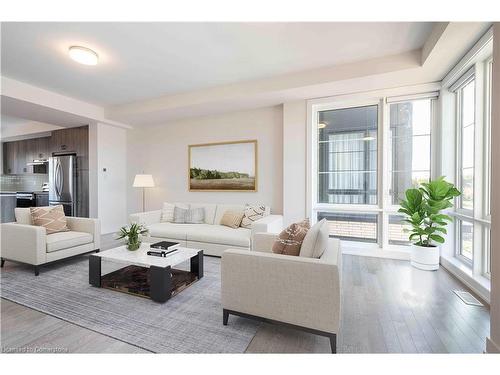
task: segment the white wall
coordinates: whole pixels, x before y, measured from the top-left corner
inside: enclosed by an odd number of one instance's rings
[[[306,100],[300,100],[298,101],[283,103],[283,209],[284,221],[287,225],[291,223],[303,220],[306,216],[306,142]]]
[[[159,209],[164,201],[170,201],[249,204],[259,203],[269,205],[274,213],[283,213],[283,116],[282,105],[251,110],[188,119],[167,123],[161,126],[128,131],[128,209],[129,213],[143,210],[141,190],[131,186],[136,173],[152,173],[157,187],[146,190],[146,210]],[[188,145],[193,144],[241,140],[258,139],[258,192],[188,192]]]
[[[491,280],[490,303],[490,315],[491,319],[490,324],[490,336],[487,342],[487,352],[493,352],[500,353],[500,148],[498,147],[492,147],[492,173],[491,190],[492,194],[491,201],[492,222],[491,227]],[[491,139],[496,140],[500,139],[500,23],[495,23],[494,27],[493,76],[492,119]]]
[[[98,217],[101,221],[101,230],[102,234],[115,232],[127,222],[127,172],[126,168],[127,146],[127,138],[125,129],[99,123],[89,128],[89,149],[91,157],[89,161],[90,169],[89,184],[90,190],[89,194],[90,202],[90,217]]]

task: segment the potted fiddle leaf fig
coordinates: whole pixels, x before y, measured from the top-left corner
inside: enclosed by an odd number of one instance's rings
[[[447,182],[443,176],[428,183],[422,183],[420,187],[407,189],[405,193],[406,199],[402,200],[398,212],[405,214],[405,222],[410,225],[410,229],[406,229],[410,233],[409,238],[411,244],[411,265],[419,269],[426,270],[435,270],[439,269],[440,249],[439,245],[445,242],[444,236],[447,232],[446,227],[448,223],[452,221],[451,217],[441,211],[454,207],[451,201],[462,193],[451,183]]]
[[[124,227],[120,228],[117,239],[121,239],[126,238],[126,246],[128,250],[134,251],[140,248],[141,242],[140,236],[148,232],[147,228],[141,224],[133,223],[128,227]]]

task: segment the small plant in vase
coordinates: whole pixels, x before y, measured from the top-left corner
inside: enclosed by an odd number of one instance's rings
[[[121,239],[126,238],[126,245],[128,250],[134,251],[140,248],[141,243],[140,236],[145,234],[149,231],[146,227],[141,224],[133,223],[129,227],[123,226],[125,227],[120,228],[117,239]]]
[[[447,234],[446,226],[453,219],[441,211],[453,207],[452,200],[461,194],[452,183],[446,182],[443,176],[428,183],[422,183],[420,187],[416,188],[407,189],[405,193],[406,199],[401,201],[401,207],[398,212],[404,213],[406,217],[404,221],[410,225],[411,229],[407,230],[410,234],[408,239],[412,242],[411,249],[411,263],[414,267],[425,270],[437,270],[439,266],[440,250],[439,245],[445,242],[443,235]]]

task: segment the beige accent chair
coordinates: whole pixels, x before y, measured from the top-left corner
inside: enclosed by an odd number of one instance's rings
[[[223,324],[227,326],[229,314],[290,326],[297,329],[328,337],[330,341],[332,353],[336,353],[336,336],[339,331],[341,306],[341,253],[339,240],[330,237],[327,248],[319,259],[271,253],[271,249],[277,235],[270,233],[256,233],[254,237],[254,251],[227,249],[222,256],[222,290]]]
[[[98,252],[100,245],[100,223],[98,219],[74,217],[66,217],[70,231],[54,233],[47,235],[44,227],[32,225],[30,212],[29,208],[15,208],[16,222],[1,224],[1,268],[6,260],[29,264],[34,266],[35,277],[39,275],[39,266],[70,257],[90,252]]]

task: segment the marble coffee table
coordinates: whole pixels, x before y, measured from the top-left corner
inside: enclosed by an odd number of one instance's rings
[[[92,286],[105,288],[149,298],[157,302],[165,302],[173,296],[203,277],[203,250],[181,247],[164,257],[159,257],[147,255],[147,251],[152,250],[149,243],[143,243],[137,251],[130,251],[124,245],[92,255],[89,259],[89,282]],[[125,266],[106,275],[101,274],[101,260],[110,261]],[[190,270],[188,271],[173,268],[187,261],[190,261]]]

